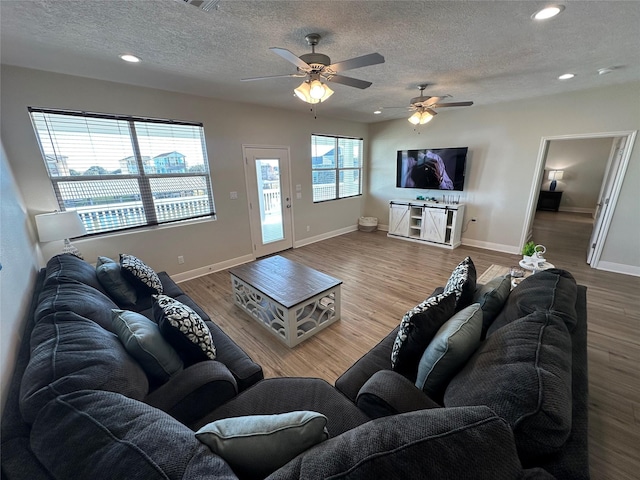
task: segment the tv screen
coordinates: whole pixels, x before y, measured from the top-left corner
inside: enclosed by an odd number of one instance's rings
[[[397,169],[396,188],[407,188],[460,191],[464,190],[465,169],[468,147],[409,150],[397,151]]]

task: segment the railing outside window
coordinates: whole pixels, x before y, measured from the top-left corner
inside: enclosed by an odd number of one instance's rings
[[[313,202],[319,202],[361,195],[362,189],[363,139],[317,135],[312,135],[312,172]]]
[[[89,234],[100,233],[204,217],[216,218],[202,124],[198,123],[83,112],[45,109],[29,107],[29,109],[48,173],[61,210],[77,210]]]

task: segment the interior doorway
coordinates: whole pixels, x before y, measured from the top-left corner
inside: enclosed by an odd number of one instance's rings
[[[521,237],[521,246],[531,238],[538,197],[543,180],[550,143],[555,140],[571,140],[580,139],[611,138],[612,146],[600,187],[600,191],[597,202],[596,216],[587,251],[585,251],[585,262],[593,268],[597,268],[606,239],[629,160],[637,131],[626,131],[622,132],[607,132],[591,134],[568,135],[542,138],[537,161],[536,172],[532,186],[526,220]]]
[[[292,208],[290,178],[289,151],[288,147],[252,146],[243,146],[243,156],[245,160],[245,172],[251,231],[254,254],[256,258],[276,253],[293,247],[292,222]]]

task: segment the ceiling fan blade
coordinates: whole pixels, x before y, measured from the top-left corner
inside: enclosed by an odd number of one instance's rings
[[[337,73],[342,71],[364,67],[366,66],[384,63],[385,61],[384,57],[378,53],[370,54],[358,57],[332,64],[325,68]]]
[[[312,70],[311,66],[309,65],[297,56],[288,50],[283,48],[275,47],[270,47],[271,52],[272,51],[286,60],[292,63],[297,66],[301,70],[307,72]]]
[[[437,115],[437,112],[434,110],[430,108],[425,108],[426,113],[427,112],[433,116]]]
[[[431,107],[435,108],[448,107],[456,107],[469,106],[473,105],[473,101],[468,101],[464,102],[457,102],[443,103],[439,103],[431,105]]]
[[[258,77],[246,78],[241,79],[241,81],[251,81],[268,79],[277,78],[294,77],[298,78],[307,77],[306,73],[297,73],[295,74],[285,74],[281,75],[265,76]]]
[[[362,80],[340,75],[334,75],[327,78],[327,81],[333,82],[362,89],[365,89],[372,85],[372,82],[364,81]]]

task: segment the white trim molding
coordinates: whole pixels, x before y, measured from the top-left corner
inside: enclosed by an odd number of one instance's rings
[[[234,267],[255,260],[253,255],[249,254],[214,264],[209,265],[192,270],[170,275],[174,282],[179,283],[206,275],[212,273]]]
[[[314,243],[331,238],[355,231],[356,231],[358,227],[357,224],[351,226],[336,230],[332,231],[319,235],[306,238],[298,241],[294,241],[293,247],[297,248]]]
[[[640,267],[604,261],[600,261],[595,269],[602,270],[622,274],[640,277]]]
[[[519,247],[517,246],[500,244],[462,238],[462,245],[474,247],[506,253],[513,254],[520,254],[521,252]]]

